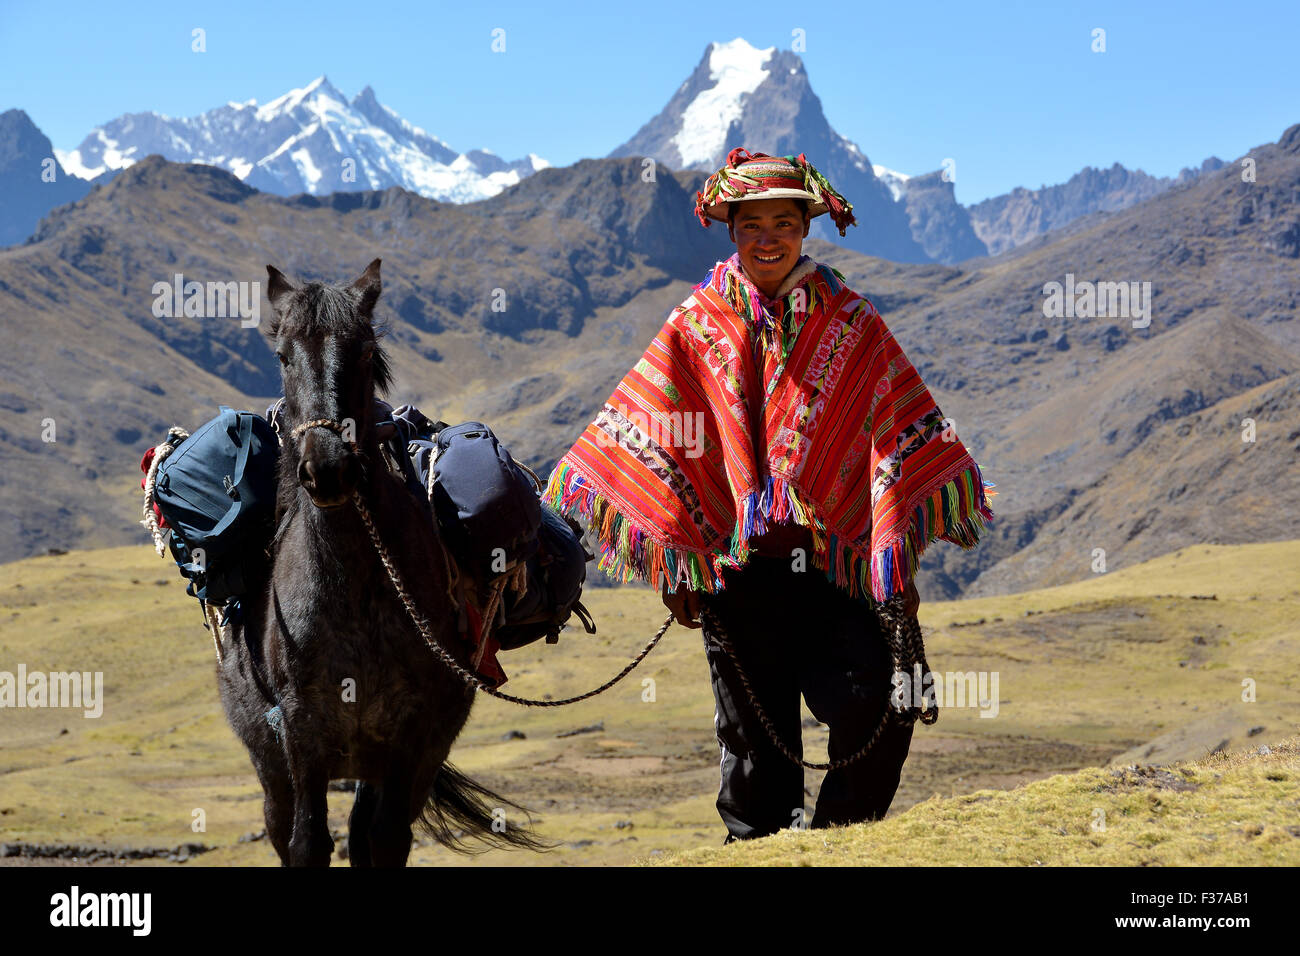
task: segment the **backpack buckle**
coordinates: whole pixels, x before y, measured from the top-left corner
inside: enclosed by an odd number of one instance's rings
[[[230,475],[225,475],[223,478],[223,486],[226,493],[229,497],[236,501],[239,501],[239,492],[232,482]]]

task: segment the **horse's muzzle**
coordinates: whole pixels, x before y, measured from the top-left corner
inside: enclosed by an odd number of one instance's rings
[[[346,503],[361,481],[362,475],[361,462],[356,454],[348,453],[339,459],[330,461],[315,461],[306,455],[299,460],[298,477],[300,483],[316,506],[323,509],[336,508]]]

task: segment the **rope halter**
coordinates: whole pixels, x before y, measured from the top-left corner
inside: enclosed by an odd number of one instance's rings
[[[348,445],[354,454],[360,454],[356,441],[345,437],[347,427],[335,420],[322,418],[308,421],[300,424],[292,429],[290,433],[290,440],[296,442],[307,430],[317,427],[327,428],[337,433]]]

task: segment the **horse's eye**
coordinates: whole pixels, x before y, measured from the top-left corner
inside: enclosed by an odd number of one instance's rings
[[[279,361],[282,366],[288,366],[288,359],[286,355],[281,351],[277,351],[276,355]]]
[[[368,341],[363,344],[361,350],[361,359],[368,359],[372,357],[374,350],[376,344],[372,341]]]

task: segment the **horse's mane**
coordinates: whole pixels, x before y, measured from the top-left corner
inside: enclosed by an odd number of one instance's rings
[[[377,395],[387,395],[392,383],[392,371],[389,356],[379,341],[390,333],[390,327],[385,321],[365,317],[359,310],[357,297],[345,289],[318,282],[310,282],[300,288],[293,298],[286,319],[290,325],[306,334],[355,334],[358,328],[371,330],[375,343],[371,361],[374,388]],[[274,315],[268,327],[268,335],[275,336],[280,332],[281,316]]]

